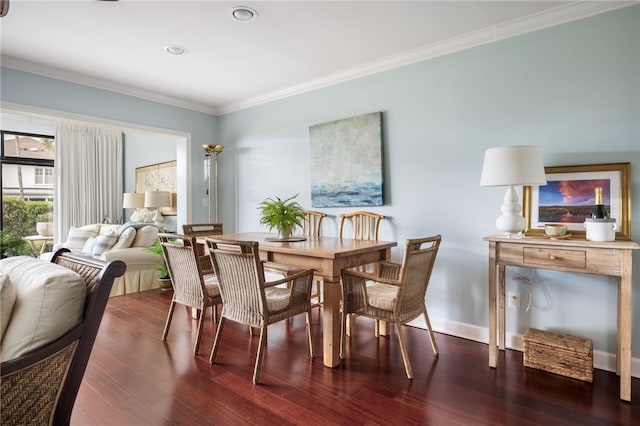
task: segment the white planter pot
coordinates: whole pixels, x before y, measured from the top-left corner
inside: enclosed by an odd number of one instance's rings
[[[48,237],[53,236],[53,223],[51,222],[37,222],[36,225],[36,229],[37,233],[41,236],[46,236]]]

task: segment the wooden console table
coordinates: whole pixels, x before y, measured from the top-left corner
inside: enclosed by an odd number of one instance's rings
[[[483,240],[489,242],[489,367],[497,368],[497,357],[498,349],[505,350],[505,266],[512,266],[559,271],[586,273],[618,277],[617,296],[617,372],[620,377],[620,399],[631,402],[631,354],[632,330],[632,250],[640,249],[640,244],[633,241],[594,242],[581,239],[553,240],[541,237],[525,237],[521,239],[511,239],[497,235],[484,237]]]

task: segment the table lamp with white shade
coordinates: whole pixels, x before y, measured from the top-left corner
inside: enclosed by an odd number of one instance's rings
[[[131,222],[140,222],[144,221],[145,214],[138,209],[144,208],[145,193],[123,193],[123,208],[133,208],[134,210],[130,218]]]
[[[496,221],[496,227],[510,238],[520,238],[526,226],[525,218],[521,215],[522,209],[514,185],[537,186],[546,185],[546,178],[540,147],[530,145],[518,145],[492,148],[488,149],[485,153],[480,186],[507,186],[508,188],[504,198],[504,202],[501,208],[502,214]]]
[[[155,208],[156,212],[153,218],[153,221],[157,226],[162,227],[162,223],[164,219],[160,211],[160,207],[167,207],[171,206],[171,193],[168,191],[145,191],[144,198],[144,206],[150,208]]]

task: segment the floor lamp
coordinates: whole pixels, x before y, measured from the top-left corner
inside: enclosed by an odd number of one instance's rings
[[[214,144],[201,145],[205,152],[204,157],[204,167],[205,179],[207,183],[208,211],[208,217],[209,223],[212,223],[211,213],[211,184],[210,167],[211,155],[215,155],[215,175],[214,173],[215,181],[215,223],[218,223],[218,156],[224,150],[224,145]]]

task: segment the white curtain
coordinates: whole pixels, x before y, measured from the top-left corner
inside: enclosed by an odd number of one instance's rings
[[[107,216],[115,222],[120,219],[122,211],[123,165],[123,147],[121,130],[68,123],[60,123],[57,128],[56,137],[55,171],[56,181],[54,193],[55,228],[54,241],[61,242],[65,240],[71,226],[80,226],[101,222]]]

